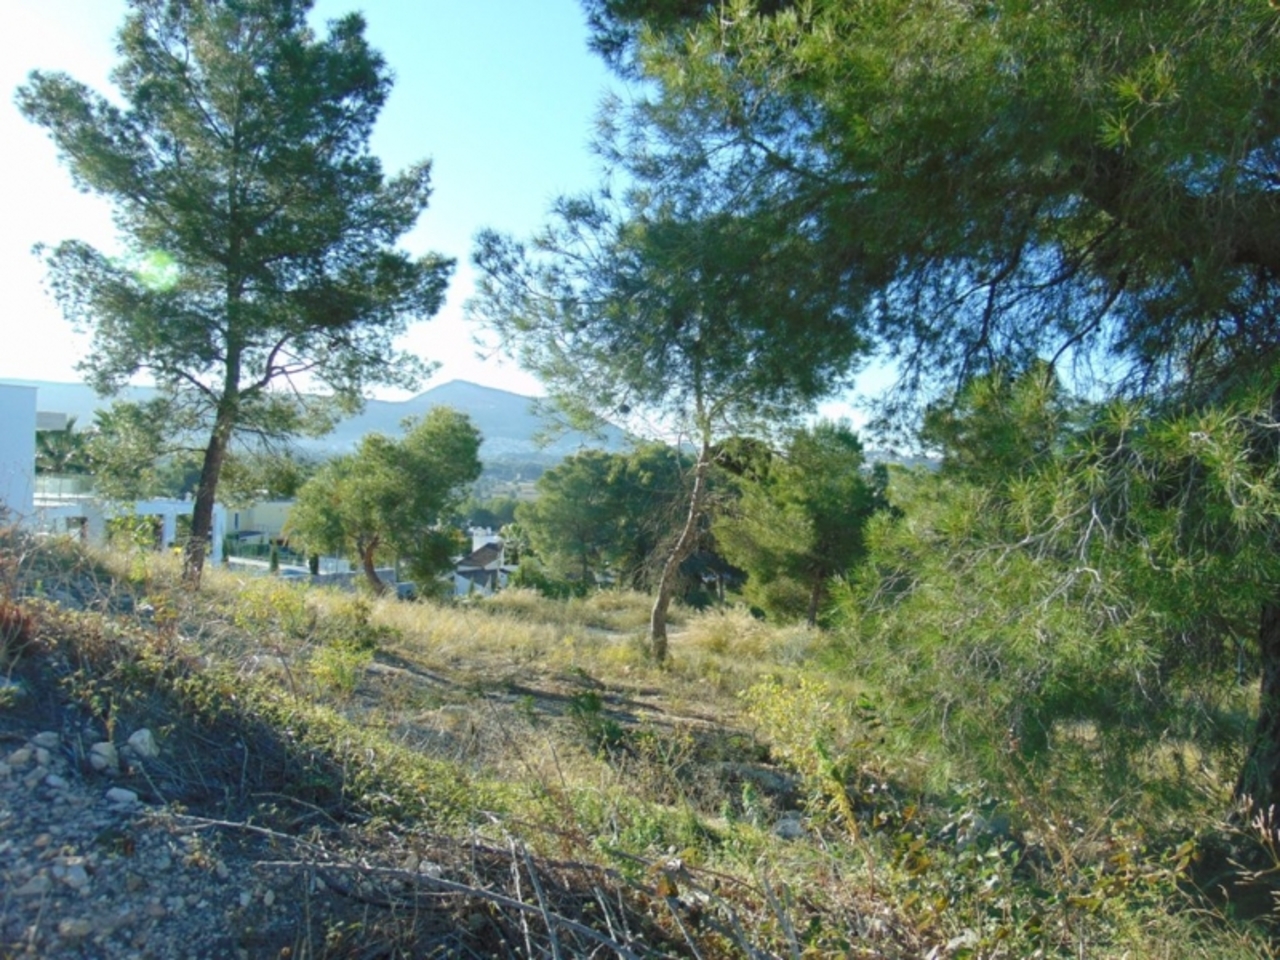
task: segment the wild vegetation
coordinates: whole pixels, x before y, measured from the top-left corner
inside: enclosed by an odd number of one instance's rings
[[[528,241],[482,232],[471,316],[490,325],[572,416],[619,419],[692,446],[689,464],[671,447],[576,457],[539,478],[542,500],[512,506],[506,530],[532,586],[486,598],[406,604],[217,576],[194,596],[152,555],[96,560],[10,535],[5,563],[6,723],[54,710],[110,732],[123,715],[153,713],[192,760],[170,772],[182,801],[355,852],[343,862],[373,884],[387,858],[383,836],[413,837],[457,877],[396,873],[395,916],[326,943],[331,954],[984,957],[1249,957],[1275,955],[1280,883],[1280,336],[1278,11],[1265,0],[1171,0],[1167,3],[865,0],[586,0],[598,48],[643,92],[602,112],[599,151],[615,178],[555,204],[547,227]],[[127,334],[97,372],[106,386],[148,361],[165,377],[189,380],[213,419],[200,496],[208,498],[233,428],[301,424],[266,391],[286,341],[335,349],[337,398],[359,390],[398,326],[395,304],[434,310],[442,262],[355,261],[356,280],[391,275],[391,300],[356,298],[317,331],[307,310],[258,327],[249,297],[200,307],[231,330],[222,355],[186,373],[167,293],[73,245],[54,253],[55,283],[72,309]],[[379,475],[390,440],[327,468],[328,491],[348,485],[308,527],[350,541],[349,512],[369,504],[380,535],[424,555],[474,467],[476,436],[466,434],[441,497],[413,505],[414,477]],[[866,469],[860,440],[843,426],[798,422],[876,350],[897,364],[902,383],[880,403],[880,428],[936,458],[937,470]],[[139,64],[182,30],[293,4],[134,1],[121,77],[143,87]],[[89,183],[129,164],[83,165],[59,102],[113,127],[124,119],[62,78],[35,78],[20,96]],[[427,200],[425,166],[385,187],[359,136],[351,146],[392,238]],[[745,590],[696,610],[678,600],[696,551],[717,545],[747,576]],[[334,24],[369,81],[354,127],[367,132],[388,81],[352,17]],[[352,324],[370,338],[356,365],[329,335]],[[447,938],[415,923],[424,904],[455,919]],[[220,380],[213,373],[257,358],[266,372]],[[243,743],[234,761],[193,744]],[[182,265],[200,281],[198,249]]]
[[[835,597],[841,626],[829,631],[764,623],[735,606],[699,612],[674,608],[671,658],[655,664],[647,644],[648,598],[614,589],[563,602],[524,589],[447,605],[371,599],[211,571],[200,594],[182,590],[178,560],[147,552],[87,557],[75,545],[4,535],[5,731],[66,724],[94,738],[146,725],[164,732],[163,766],[130,784],[154,801],[180,802],[199,816],[304,839],[316,866],[349,872],[379,895],[359,901],[359,923],[306,933],[311,956],[484,956],[1251,957],[1271,955],[1273,846],[1258,824],[1224,820],[1254,690],[1224,680],[1205,661],[1155,668],[1144,657],[1141,616],[1127,620],[1039,590],[1043,559],[945,551],[991,520],[958,485],[926,475],[898,477],[912,524],[878,520],[870,540],[881,577],[849,582]],[[415,876],[400,868],[406,848],[439,867]]]

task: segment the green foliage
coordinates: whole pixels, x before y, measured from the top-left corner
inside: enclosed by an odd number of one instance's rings
[[[582,451],[542,474],[537,481],[538,498],[517,506],[519,532],[550,574],[562,579],[575,579],[587,583],[606,578],[631,586],[646,586],[659,542],[671,523],[671,514],[685,494],[681,456],[664,445],[646,444],[627,455]]]
[[[832,286],[853,274],[852,297],[879,310],[874,331],[912,383],[930,392],[1005,364],[1021,370],[1041,356],[1065,363],[1111,354],[1147,381],[1238,382],[1242,374],[1271,368],[1277,356],[1269,319],[1275,312],[1280,261],[1269,237],[1277,220],[1271,172],[1280,120],[1269,105],[1277,75],[1275,10],[1267,0],[1170,0],[1155,11],[1135,4],[1051,2],[915,3],[905,0],[807,4],[735,0],[731,5],[653,0],[590,0],[599,37],[657,89],[639,112],[679,111],[693,124],[722,168],[754,165],[770,183],[763,216],[824,244],[823,275]]]
[[[372,603],[364,596],[340,594],[326,597],[323,607],[323,616],[316,621],[312,635],[318,642],[347,647],[360,651],[372,652],[389,642],[399,638],[400,632],[388,624],[378,622],[374,619]]]
[[[594,589],[591,583],[580,578],[566,579],[547,572],[536,558],[526,555],[522,560],[518,569],[512,576],[509,582],[509,587],[515,589],[525,588],[536,591],[542,597],[559,600],[585,597]]]
[[[920,441],[943,454],[943,470],[981,484],[1005,484],[1042,466],[1062,451],[1078,411],[1051,367],[1038,361],[1016,375],[1002,368],[976,376],[962,386],[948,402],[937,402],[926,410],[920,432]]]
[[[748,600],[772,616],[817,622],[829,578],[846,573],[865,554],[864,529],[872,515],[889,507],[884,492],[888,477],[883,468],[866,472],[861,444],[846,424],[824,422],[792,432],[784,453],[740,479],[740,499],[717,517],[712,528],[719,548],[729,562],[745,570],[749,578],[744,592]]]
[[[92,472],[93,463],[88,444],[89,434],[84,431],[76,431],[76,417],[69,417],[64,428],[59,430],[36,430],[36,454],[35,469],[37,474],[68,475],[84,475]]]
[[[313,648],[307,666],[312,676],[324,689],[344,699],[352,696],[368,665],[373,661],[373,651],[346,642]]]
[[[127,256],[114,259],[80,241],[65,241],[48,253],[51,286],[66,316],[95,335],[81,367],[96,389],[115,394],[139,372],[152,376],[177,418],[158,425],[170,439],[192,428],[205,438],[187,572],[198,580],[223,461],[234,435],[279,438],[324,427],[336,409],[357,406],[367,384],[413,385],[423,365],[392,346],[410,319],[431,316],[440,305],[451,263],[434,255],[415,260],[395,248],[396,239],[412,229],[430,194],[429,165],[423,162],[388,180],[369,150],[369,137],[392,82],[382,58],[364,43],[364,21],[356,14],[332,21],[324,38],[315,37],[306,19],[312,3],[256,0],[233,4],[202,0],[179,4],[132,0],[117,43],[116,101],[94,92],[66,75],[34,72],[16,96],[22,114],[48,131],[78,186],[110,201],[126,244]],[[305,375],[315,390],[277,389]]]
[[[606,713],[603,700],[595,690],[587,690],[571,696],[568,706],[568,713],[583,738],[592,749],[604,754],[608,754],[622,747],[624,742],[624,733],[620,724]]]
[[[1119,403],[1095,410],[1000,482],[980,487],[960,479],[975,473],[958,467],[938,473],[895,474],[892,494],[905,516],[872,521],[868,562],[839,591],[838,602],[849,637],[849,666],[883,686],[913,735],[945,745],[956,775],[1037,781],[1041,789],[1063,789],[1084,796],[1117,797],[1137,767],[1146,771],[1144,796],[1124,798],[1125,807],[1150,813],[1165,803],[1181,803],[1196,787],[1181,771],[1187,745],[1212,770],[1236,763],[1247,699],[1236,683],[1256,626],[1256,613],[1276,575],[1271,526],[1274,465],[1249,453],[1260,426],[1258,407],[1156,416]]]
[[[259,577],[250,580],[237,592],[232,620],[239,629],[256,633],[261,636],[273,636],[294,640],[303,639],[310,635],[316,624],[316,614],[307,607],[307,591],[300,585],[272,577]]]
[[[513,522],[519,501],[512,497],[492,497],[482,501],[473,496],[460,506],[460,512],[467,524],[497,530]]]
[[[414,575],[426,584],[449,565],[450,554],[458,548],[453,534],[440,528],[441,519],[454,509],[468,485],[480,475],[479,435],[466,416],[446,407],[436,407],[422,421],[406,423],[407,434],[399,441],[375,433],[365,437],[355,454],[338,457],[323,466],[301,489],[290,515],[287,534],[307,551],[349,555],[358,561],[370,586],[379,593],[385,589],[374,569],[377,558],[406,558]]]
[[[225,462],[221,479],[219,501],[230,507],[247,506],[263,500],[287,500],[295,498],[302,486],[319,467],[318,463],[290,452],[250,451],[231,453]]]
[[[666,618],[682,562],[694,551],[706,513],[706,486],[714,442],[730,434],[766,431],[787,422],[842,385],[869,342],[849,307],[848,272],[825,274],[816,266],[826,255],[815,233],[755,213],[766,201],[773,184],[759,165],[737,165],[734,156],[707,150],[697,120],[671,110],[637,111],[635,124],[623,131],[606,115],[600,151],[626,183],[616,192],[610,183],[588,196],[562,198],[555,203],[548,226],[526,244],[487,230],[480,234],[473,258],[480,274],[469,312],[489,325],[526,368],[540,376],[560,406],[578,419],[620,419],[691,439],[698,449],[682,525],[666,550],[649,627],[655,659],[666,658]]]
[[[106,499],[126,501],[178,493],[166,481],[166,467],[186,468],[194,461],[190,454],[175,447],[167,438],[172,430],[180,435],[191,423],[183,418],[180,410],[166,398],[159,397],[148,402],[115,401],[107,408],[96,412],[94,424],[87,436],[88,453],[93,463],[95,492]]]

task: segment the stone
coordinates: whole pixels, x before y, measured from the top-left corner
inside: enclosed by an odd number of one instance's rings
[[[32,877],[13,892],[15,896],[25,897],[32,896],[42,896],[48,893],[53,887],[53,880],[48,874],[40,873]]]
[[[66,789],[69,785],[68,781],[63,777],[56,774],[50,773],[45,777],[44,781],[47,786],[57,789]]]
[[[115,746],[109,742],[100,742],[92,745],[89,752],[89,762],[93,769],[100,772],[115,771],[119,769],[119,757]]]
[[[275,894],[273,890],[267,890],[263,896],[263,902],[266,907],[270,908],[275,903]]]
[[[138,802],[138,796],[134,791],[119,787],[113,787],[106,792],[105,799],[110,803],[122,805],[132,805]]]
[[[52,756],[49,750],[43,747],[36,747],[34,751],[34,758],[38,767],[48,767],[52,761]]]
[[[18,768],[25,767],[31,760],[33,756],[33,750],[25,747],[12,751],[6,759],[6,761],[11,767]]]
[[[773,825],[773,833],[781,839],[792,840],[801,838],[806,834],[799,814],[789,814],[782,817]]]
[[[80,940],[91,936],[94,932],[94,926],[89,920],[81,918],[68,918],[60,921],[58,925],[58,933],[60,937],[70,940]]]
[[[49,750],[57,749],[60,745],[61,739],[58,733],[51,731],[46,731],[36,734],[30,741],[33,746]]]
[[[147,728],[141,728],[133,733],[128,739],[128,745],[137,756],[144,759],[150,759],[158,757],[160,753],[158,745],[151,731]]]
[[[81,890],[89,884],[90,880],[84,859],[80,857],[65,858],[63,862],[53,865],[52,872],[54,877],[72,889]]]

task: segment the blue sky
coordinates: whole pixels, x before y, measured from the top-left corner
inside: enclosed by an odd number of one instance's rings
[[[588,148],[596,107],[614,79],[587,49],[583,13],[575,0],[317,0],[316,23],[359,9],[366,15],[368,40],[384,55],[397,80],[371,145],[389,172],[426,157],[432,158],[434,191],[431,206],[402,245],[414,252],[439,251],[459,260],[445,308],[435,319],[415,326],[403,345],[444,365],[431,383],[463,378],[524,393],[539,393],[536,381],[511,365],[478,358],[461,308],[473,285],[468,253],[476,230],[490,226],[524,236],[536,229],[555,195],[590,188],[597,180],[597,163]],[[124,0],[5,0],[5,29],[0,35],[0,142],[5,143],[0,181],[0,276],[5,294],[0,313],[0,377],[76,381],[75,363],[87,348],[87,339],[75,336],[43,289],[43,268],[30,251],[33,244],[77,237],[109,249],[116,243],[107,205],[75,191],[45,132],[23,120],[13,103],[13,92],[32,69],[61,70],[103,92],[109,91],[115,33],[125,12]]]

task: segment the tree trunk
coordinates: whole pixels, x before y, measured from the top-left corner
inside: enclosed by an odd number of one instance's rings
[[[360,549],[361,564],[363,572],[367,582],[375,594],[381,596],[386,592],[387,586],[377,574],[374,559],[377,544],[376,542]]]
[[[1273,830],[1280,825],[1280,701],[1280,599],[1273,599],[1261,605],[1258,628],[1258,650],[1261,667],[1258,716],[1249,751],[1235,788],[1236,812],[1250,820],[1261,815]],[[1280,450],[1280,439],[1273,430],[1266,430],[1259,447],[1262,455],[1272,463]],[[1270,398],[1270,422],[1275,423],[1280,415],[1280,383],[1276,383]]]
[[[184,551],[183,579],[189,586],[199,587],[206,553],[206,544],[211,535],[213,526],[213,515],[220,473],[223,466],[235,418],[220,408],[204,455],[199,482],[193,507],[191,534]]]
[[[1272,827],[1276,827],[1280,804],[1280,601],[1263,604],[1259,620],[1258,641],[1261,664],[1261,678],[1258,717],[1250,750],[1236,786],[1236,799],[1247,819],[1262,816]]]
[[[815,576],[810,596],[807,614],[807,622],[809,627],[816,627],[818,614],[824,593],[825,576],[820,573]]]
[[[668,610],[676,587],[680,565],[692,552],[697,540],[698,526],[702,516],[707,474],[709,470],[711,457],[709,441],[704,438],[695,469],[688,514],[684,525],[665,562],[654,604],[651,611],[649,637],[651,652],[655,662],[662,663],[667,659],[668,645],[666,626]]]

